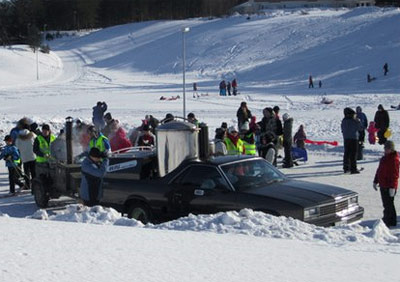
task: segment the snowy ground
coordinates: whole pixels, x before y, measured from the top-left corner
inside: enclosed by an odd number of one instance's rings
[[[278,105],[295,119],[294,130],[303,123],[309,139],[341,142],[340,123],[344,107],[360,105],[371,120],[379,103],[388,108],[399,103],[398,94],[400,87],[400,30],[398,26],[400,10],[369,8],[349,10],[271,11],[267,15],[253,16],[249,22],[244,15],[212,20],[160,21],[119,26],[66,38],[51,43],[53,52],[48,55],[39,54],[39,81],[36,80],[36,56],[23,45],[0,50],[1,65],[0,72],[0,138],[4,137],[21,117],[27,116],[38,122],[50,122],[56,132],[61,129],[65,116],[71,116],[90,121],[92,108],[97,101],[106,101],[112,114],[128,129],[139,124],[146,113],[161,118],[168,112],[182,116],[182,99],[175,101],[159,101],[160,96],[182,95],[182,35],[179,29],[189,25],[192,31],[186,35],[187,53],[187,109],[209,124],[211,131],[222,122],[236,123],[236,111],[241,101],[246,101],[259,120],[263,107]],[[157,226],[143,226],[137,222],[122,218],[112,210],[87,210],[76,205],[68,199],[52,202],[50,209],[38,211],[31,195],[0,199],[0,213],[9,215],[0,217],[0,281],[69,281],[79,279],[86,281],[261,281],[393,281],[397,279],[395,263],[400,252],[400,227],[388,229],[381,224],[382,208],[379,194],[372,189],[372,180],[383,148],[367,144],[364,161],[359,164],[365,170],[359,175],[343,175],[341,164],[343,147],[309,147],[310,161],[306,164],[284,171],[287,175],[304,180],[338,185],[358,192],[360,204],[365,208],[364,222],[350,227],[320,228],[289,219],[272,217],[250,211],[187,218]],[[238,78],[240,95],[236,97],[218,97],[217,90],[219,80]],[[400,146],[398,111],[390,111],[393,140]],[[0,168],[0,196],[7,192],[8,184],[6,168]],[[321,89],[307,89],[307,79],[310,74],[324,83]],[[201,93],[209,95],[192,99],[191,82],[197,82]],[[324,93],[335,102],[331,105],[323,105],[318,102]],[[389,62],[390,73],[386,78],[382,73],[383,62]],[[367,72],[378,78],[372,83],[366,83]],[[97,225],[69,223],[59,221],[97,223]],[[400,211],[400,204],[397,196],[396,207]]]

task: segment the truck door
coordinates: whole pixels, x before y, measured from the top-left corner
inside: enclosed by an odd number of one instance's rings
[[[190,213],[197,214],[209,214],[224,211],[235,210],[236,195],[230,188],[228,184],[216,167],[204,165],[193,165],[188,168],[172,182],[172,189],[170,199],[171,208],[177,217],[185,216]]]

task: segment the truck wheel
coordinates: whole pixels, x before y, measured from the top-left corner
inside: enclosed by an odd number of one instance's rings
[[[130,204],[128,212],[128,218],[131,218],[140,221],[144,224],[150,223],[152,219],[152,215],[151,210],[145,203],[135,201]]]
[[[35,179],[32,184],[33,193],[36,205],[40,208],[46,208],[48,205],[49,197],[42,182],[42,181]]]

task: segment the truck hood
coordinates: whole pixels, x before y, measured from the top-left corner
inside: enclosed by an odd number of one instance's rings
[[[342,188],[334,186],[310,182],[293,180],[285,180],[283,181],[270,184],[263,187],[250,189],[241,192],[243,193],[257,195],[287,201],[304,207],[308,207],[326,203],[332,202],[336,199],[338,199],[352,195],[356,195],[355,192]]]

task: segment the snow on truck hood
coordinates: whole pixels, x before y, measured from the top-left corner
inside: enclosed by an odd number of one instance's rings
[[[295,219],[282,216],[278,217],[255,211],[248,209],[244,209],[239,212],[233,211],[207,215],[191,215],[172,221],[156,225],[150,224],[144,225],[136,220],[123,217],[114,209],[97,206],[91,208],[77,204],[67,206],[66,210],[59,211],[54,215],[49,216],[45,210],[39,210],[28,218],[36,219],[85,223],[89,224],[114,225],[140,228],[182,231],[209,232],[221,234],[238,234],[269,238],[274,238],[291,239],[305,241],[319,241],[334,245],[339,245],[357,243],[400,244],[400,238],[391,234],[389,230],[381,220],[376,221],[367,226],[358,224],[336,227],[325,228],[309,224]]]

